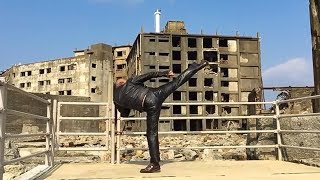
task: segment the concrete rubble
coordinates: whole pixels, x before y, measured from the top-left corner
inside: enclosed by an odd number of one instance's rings
[[[229,135],[186,135],[164,136],[159,138],[160,147],[201,147],[207,146],[238,145],[246,145],[246,135],[241,135],[231,134]],[[199,160],[203,161],[214,160],[232,159],[237,160],[246,160],[247,158],[245,149],[195,149],[182,149],[166,150],[160,151],[160,155],[162,160],[166,160],[181,161],[186,160],[190,161]],[[128,148],[147,148],[147,141],[145,136],[126,136],[122,138],[122,145]],[[131,151],[122,152],[122,157],[121,155],[123,161],[141,161],[149,159],[149,154],[147,150],[138,150],[134,151],[130,150]]]
[[[251,140],[247,134],[211,134],[189,135],[159,135],[159,139],[160,147],[181,147],[230,146],[237,145],[241,146],[248,145],[268,145],[275,144],[277,136],[273,133],[256,133],[256,139]],[[246,149],[242,148],[224,149],[198,149],[194,148],[182,149],[160,150],[161,161],[203,161],[226,160],[247,160],[252,159],[275,160],[277,156],[277,152],[275,148],[270,148]],[[135,136],[122,135],[121,138],[121,147],[132,148],[145,148],[145,150],[129,150],[121,152],[121,162],[148,161],[150,157],[148,150],[148,143],[145,135]],[[56,162],[70,163],[85,162],[89,163],[102,161],[106,162],[110,161],[110,151],[60,151],[55,154]],[[41,148],[45,148],[45,143],[42,139],[38,141],[33,139],[32,142],[11,141],[7,141],[6,146],[6,159],[12,159],[27,155]],[[104,136],[60,136],[59,147],[98,147],[105,148],[106,140]],[[295,150],[287,148],[283,152],[285,160],[315,166],[320,166],[320,154],[312,151],[300,150]],[[315,134],[294,134],[283,134],[282,139],[283,144],[299,146],[320,147],[319,135]],[[301,118],[281,119],[281,129],[304,129],[313,130],[320,129],[318,117],[305,117]],[[44,158],[42,157],[32,158],[32,161],[24,161],[19,164],[15,164],[6,166],[5,178],[11,179],[36,166],[35,164],[43,164]],[[275,129],[275,119],[257,119],[257,130],[268,130]]]

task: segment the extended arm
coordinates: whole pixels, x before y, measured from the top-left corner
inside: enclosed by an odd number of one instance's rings
[[[144,83],[144,82],[153,78],[164,77],[168,76],[171,71],[169,69],[168,71],[158,72],[150,72],[142,75],[136,76],[132,78],[132,82],[139,83]]]

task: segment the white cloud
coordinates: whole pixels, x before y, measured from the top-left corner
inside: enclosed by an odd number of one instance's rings
[[[295,59],[291,59],[286,62],[264,70],[262,74],[264,86],[312,86],[313,84],[313,71],[312,62],[310,62],[302,58],[293,58]]]

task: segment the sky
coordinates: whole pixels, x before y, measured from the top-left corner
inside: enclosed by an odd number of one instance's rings
[[[184,21],[189,34],[199,34],[201,30],[205,34],[210,34],[235,35],[236,31],[245,36],[255,36],[259,31],[261,39],[261,53],[262,73],[264,86],[313,86],[313,81],[310,26],[309,15],[309,0],[200,0],[196,1],[186,0],[0,0],[0,71],[8,68],[15,64],[22,63],[22,64],[73,56],[73,50],[86,48],[95,43],[104,43],[112,45],[121,45],[132,44],[143,26],[144,32],[154,32],[154,14],[155,9],[161,9],[161,27],[163,28],[168,20],[180,20]]]

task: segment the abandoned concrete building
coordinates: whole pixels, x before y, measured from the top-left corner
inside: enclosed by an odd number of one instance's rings
[[[128,70],[128,76],[143,74],[150,71],[160,71],[172,69],[175,74],[179,74],[193,62],[199,62],[204,59],[210,62],[210,65],[192,78],[188,82],[167,98],[165,102],[195,102],[199,101],[204,102],[231,102],[248,101],[249,96],[254,91],[262,86],[260,54],[260,41],[259,37],[248,37],[236,35],[232,36],[196,34],[188,34],[183,22],[181,21],[169,21],[162,32],[158,33],[139,33],[127,58]],[[185,106],[177,105],[171,106],[163,106],[161,116],[215,116],[244,115],[248,114],[247,110],[248,106],[232,105],[219,106],[209,105],[189,105]],[[216,129],[220,127],[223,122],[219,120],[187,120],[160,121],[160,129],[168,131],[173,130],[201,130]],[[157,87],[171,80],[167,78],[160,78],[158,79],[152,79],[144,84],[148,86]],[[255,93],[254,101],[262,99],[261,90]],[[144,126],[138,122],[133,122],[132,126]]]
[[[101,44],[92,44],[90,48],[83,50],[74,50],[74,57],[71,57],[33,63],[13,66],[5,72],[2,76],[5,76],[7,81],[15,86],[20,88],[28,92],[40,93],[56,95],[66,95],[90,97],[91,101],[107,101],[108,92],[107,94],[108,86],[108,73],[113,71],[109,70],[113,65],[112,47],[108,45],[99,43]]]
[[[129,45],[125,45],[121,46],[114,46],[113,48],[114,68],[113,66],[114,72],[114,81],[120,78],[127,78],[127,66],[126,59],[131,49],[131,46]]]
[[[91,101],[108,101],[110,87],[111,83],[109,79],[113,73],[113,81],[119,78],[124,78],[157,70],[161,71],[171,69],[175,74],[179,74],[193,62],[204,59],[210,61],[210,66],[206,68],[193,77],[190,81],[181,87],[168,98],[165,102],[228,102],[251,101],[262,101],[261,91],[257,91],[262,85],[260,55],[260,37],[231,36],[196,34],[188,34],[183,21],[168,21],[163,31],[155,33],[139,33],[133,45],[127,45],[111,47],[105,44],[96,44],[85,50],[75,50],[73,57],[22,65],[15,65],[4,73],[8,82],[28,92],[41,93],[55,95],[67,95],[89,97]],[[249,108],[249,106],[231,105],[175,105],[162,107],[162,116],[222,116],[255,114],[258,107]],[[220,129],[224,121],[215,119],[211,120],[188,120],[160,121],[160,130],[199,130]],[[145,86],[157,87],[171,80],[167,78],[151,79]],[[131,127],[140,129],[144,126],[142,122],[130,121]],[[234,119],[241,125],[242,121],[238,119]]]

